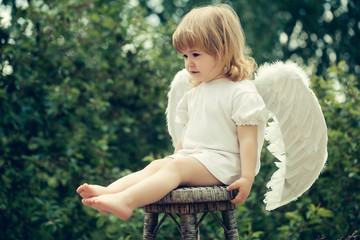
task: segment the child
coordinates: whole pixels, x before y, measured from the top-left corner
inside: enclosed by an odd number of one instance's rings
[[[102,213],[112,213],[122,219],[127,219],[131,216],[134,209],[157,201],[179,186],[200,186],[229,185],[228,190],[240,190],[232,203],[244,203],[250,192],[255,176],[259,170],[260,162],[259,157],[264,138],[264,127],[267,120],[267,114],[264,103],[252,82],[248,80],[252,75],[256,66],[254,60],[245,54],[245,38],[238,18],[234,10],[226,4],[194,8],[184,17],[173,35],[173,44],[176,50],[183,55],[186,69],[191,74],[191,80],[194,86],[183,98],[177,106],[177,121],[185,126],[182,140],[178,143],[174,154],[163,159],[153,161],[143,169],[120,179],[106,187],[95,185],[84,184],[76,190],[81,195],[83,204],[90,206]]]

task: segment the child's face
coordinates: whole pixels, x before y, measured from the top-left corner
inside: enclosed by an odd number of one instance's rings
[[[186,69],[196,81],[205,82],[209,82],[215,79],[221,78],[225,77],[223,71],[224,67],[221,63],[221,61],[218,61],[214,56],[210,55],[204,51],[199,48],[194,48],[192,49],[187,49],[181,52],[184,56],[185,66]]]

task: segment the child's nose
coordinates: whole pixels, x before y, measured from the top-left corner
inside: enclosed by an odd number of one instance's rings
[[[186,62],[186,64],[185,62],[186,67],[193,67],[194,65],[194,61],[193,63],[192,59],[189,58]]]

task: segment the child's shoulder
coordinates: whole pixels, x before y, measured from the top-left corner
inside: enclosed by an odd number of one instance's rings
[[[252,80],[241,80],[243,81],[233,82],[235,87],[237,91],[244,92],[257,92],[256,86],[254,84]]]
[[[253,80],[246,80],[237,81],[235,82],[231,80],[226,78],[222,78],[203,85],[206,89],[208,85],[211,88],[221,92],[234,93],[238,94],[250,92],[257,92],[256,86],[254,85]],[[202,84],[200,84],[200,87],[202,87]]]

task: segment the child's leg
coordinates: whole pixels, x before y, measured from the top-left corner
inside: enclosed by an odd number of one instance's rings
[[[76,191],[84,198],[89,198],[97,196],[104,194],[110,194],[120,192],[135,184],[159,170],[161,167],[167,163],[167,161],[173,160],[165,158],[166,159],[154,160],[147,166],[143,169],[123,177],[112,183],[106,187],[98,185],[90,185],[86,183],[80,186]]]
[[[88,199],[83,199],[83,203],[86,205],[90,205],[97,210],[105,212],[110,212],[120,218],[125,219],[129,218],[135,208],[149,204],[158,200],[180,185],[197,186],[202,186],[221,185],[221,182],[216,179],[199,161],[193,158],[186,158],[171,160],[155,173],[134,185],[121,192],[113,194],[107,194]]]

